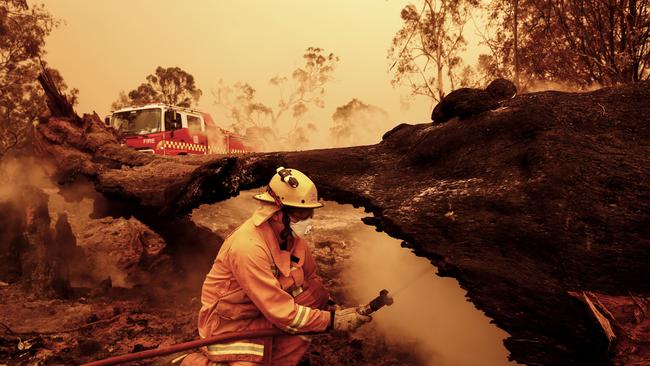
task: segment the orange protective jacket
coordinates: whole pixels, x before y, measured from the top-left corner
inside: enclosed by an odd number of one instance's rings
[[[256,222],[254,215],[232,233],[224,242],[203,285],[201,298],[202,304],[198,321],[199,335],[203,337],[244,330],[265,329],[275,326],[289,333],[324,331],[330,322],[330,312],[326,310],[328,295],[316,274],[316,265],[305,241],[298,237],[290,242],[286,251],[281,249],[268,221]],[[269,357],[271,341],[262,339],[250,339],[225,344],[213,345],[203,349],[204,354],[212,361],[241,361],[262,362],[265,354]]]

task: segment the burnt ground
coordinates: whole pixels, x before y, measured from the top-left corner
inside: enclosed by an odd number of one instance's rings
[[[199,204],[215,202],[237,194],[240,190],[262,186],[278,165],[299,168],[315,180],[325,198],[364,207],[375,216],[365,220],[430,259],[442,275],[457,278],[470,300],[512,336],[505,341],[513,359],[525,364],[642,364],[650,358],[647,310],[650,284],[647,280],[650,257],[650,82],[644,82],[586,93],[545,92],[521,95],[503,103],[503,107],[462,121],[453,120],[441,125],[400,125],[385,135],[380,145],[299,152],[180,158],[146,156],[121,148],[112,134],[95,118],[57,114],[39,126],[39,155],[54,162],[53,176],[62,187],[81,178],[90,180],[106,199],[104,208],[96,215],[133,216],[162,236],[174,254],[173,233],[168,223],[180,220]],[[27,241],[47,236],[45,232],[37,231]],[[198,230],[189,225],[176,225],[192,232]],[[41,283],[42,276],[30,276],[31,281]]]

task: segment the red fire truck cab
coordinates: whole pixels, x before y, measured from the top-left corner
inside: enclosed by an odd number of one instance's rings
[[[256,151],[246,139],[239,135],[222,129],[215,124],[210,115],[193,109],[157,103],[142,106],[122,108],[111,113],[105,121],[121,135],[123,144],[143,152],[164,155],[213,154],[221,154],[242,153]]]

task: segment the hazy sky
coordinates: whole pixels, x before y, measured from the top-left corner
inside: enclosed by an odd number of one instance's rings
[[[301,65],[303,52],[308,46],[318,46],[339,56],[340,62],[335,74],[335,81],[327,87],[326,107],[313,116],[328,125],[335,109],[355,98],[383,108],[395,122],[415,123],[429,121],[432,106],[429,100],[422,98],[414,100],[408,109],[404,109],[400,101],[409,92],[404,88],[397,90],[390,86],[389,61],[386,57],[393,35],[401,27],[400,11],[409,1],[398,0],[260,1],[194,1],[128,0],[97,1],[45,0],[45,5],[56,17],[66,21],[48,37],[46,59],[51,66],[60,70],[68,85],[80,89],[78,113],[97,111],[101,115],[107,113],[121,90],[129,91],[145,81],[145,76],[154,72],[157,66],[177,66],[194,75],[198,87],[204,91],[198,107],[215,115],[214,99],[210,91],[222,79],[229,84],[238,81],[248,82],[257,89],[259,99],[271,105],[278,94],[267,82],[274,75],[289,75],[294,68]]]

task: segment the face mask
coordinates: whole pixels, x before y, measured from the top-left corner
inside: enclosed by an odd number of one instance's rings
[[[305,220],[304,220],[294,223],[290,223],[290,224],[292,231],[296,233],[297,235],[302,236],[306,235],[310,233],[313,227],[312,219],[310,218]]]

